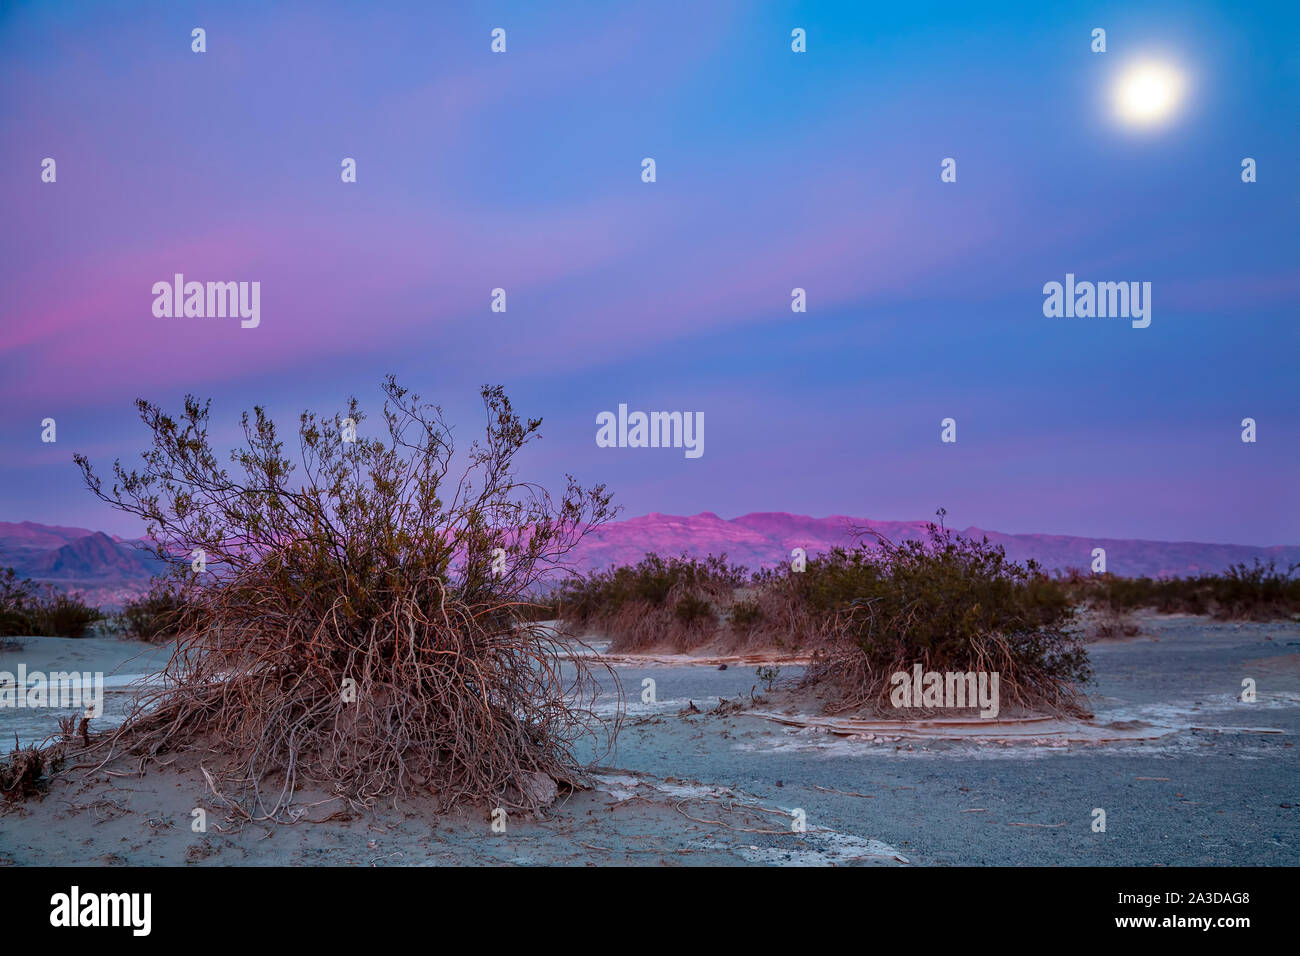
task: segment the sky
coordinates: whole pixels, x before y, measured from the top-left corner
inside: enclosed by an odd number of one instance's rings
[[[1300,404],[1296,370],[1300,289],[1300,5],[1279,2],[875,4],[821,2],[555,3],[0,3],[0,517],[139,534],[143,529],[87,492],[71,455],[133,463],[149,438],[132,405],[139,396],[175,409],[188,392],[213,400],[214,435],[233,442],[240,411],[259,403],[290,424],[304,408],[335,412],[351,394],[374,412],[385,373],[444,407],[464,444],[483,427],[479,385],[502,383],[521,414],[543,418],[542,439],[521,461],[524,476],[556,488],[566,474],[611,488],[625,514],[772,511],[913,521],[946,507],[951,527],[1266,545],[1300,543]],[[678,448],[598,447],[596,416],[619,407],[704,414],[704,454],[690,459]],[[155,316],[153,285],[178,273],[193,281],[259,281],[261,320]],[[1044,316],[1044,284],[1077,280],[1151,283],[1151,322]],[[1161,121],[1138,126],[1117,115],[1112,92],[1147,63],[1163,64],[1181,78],[1181,99]],[[491,311],[492,289],[506,289],[506,312]],[[956,420],[956,442],[940,441],[943,419]],[[356,182],[341,181],[343,158],[356,160]],[[792,312],[792,289],[805,289],[807,311]],[[1243,158],[1256,160],[1256,182],[1242,182]],[[206,30],[206,52],[191,50],[193,28]],[[1241,441],[1245,417],[1256,420],[1257,441]],[[505,29],[506,52],[491,51],[493,29]],[[956,160],[956,182],[941,180],[943,159]],[[43,419],[56,420],[56,441],[42,441]],[[791,50],[794,29],[805,30],[806,52]],[[1094,52],[1093,29],[1106,30],[1106,52]],[[42,181],[44,159],[56,160],[55,182]]]

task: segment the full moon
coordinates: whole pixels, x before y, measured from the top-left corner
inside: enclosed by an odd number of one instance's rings
[[[1168,64],[1148,62],[1129,67],[1120,77],[1114,89],[1114,102],[1117,113],[1122,120],[1132,125],[1145,126],[1154,125],[1172,116],[1181,102],[1186,81],[1178,70]]]

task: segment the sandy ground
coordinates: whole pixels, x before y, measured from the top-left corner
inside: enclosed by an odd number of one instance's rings
[[[1293,624],[1222,624],[1198,618],[1144,616],[1142,637],[1093,645],[1095,719],[1064,734],[937,734],[903,726],[879,729],[808,727],[787,694],[764,700],[752,666],[621,661],[614,669],[629,704],[616,752],[593,771],[594,789],[565,796],[540,819],[508,818],[505,833],[493,833],[486,806],[440,818],[419,801],[322,823],[234,826],[195,768],[175,766],[140,777],[74,776],[57,781],[42,800],[0,811],[0,864],[302,865],[554,864],[755,865],[1294,865],[1300,861],[1300,765],[1294,745],[1300,730],[1300,626]],[[82,641],[83,648],[40,649],[75,666],[80,653],[111,664],[141,650],[115,641]],[[709,715],[722,699],[748,701],[752,690],[760,700],[751,710]],[[1256,703],[1238,701],[1243,677],[1257,682]],[[207,810],[207,833],[191,831],[195,808]],[[656,703],[642,703],[643,679],[655,680]],[[310,809],[308,820],[335,812],[337,803]],[[1122,736],[1084,731],[1114,726],[1132,731]],[[1093,830],[1098,808],[1106,812],[1106,832]],[[8,735],[13,715],[0,710],[0,731]],[[0,656],[0,670],[12,669],[13,656]],[[782,677],[798,676],[798,666],[782,666]],[[613,687],[599,705],[613,710]],[[799,810],[807,830],[793,829]]]
[[[25,637],[14,639],[20,646],[16,649],[6,649],[7,645],[0,642],[0,684],[4,681],[4,674],[17,675],[20,663],[25,665],[29,673],[37,671],[47,675],[63,672],[102,674],[104,688],[103,713],[94,725],[99,729],[117,725],[124,717],[140,681],[156,673],[165,665],[169,652],[164,648],[146,643],[112,638],[61,638]],[[0,739],[10,745],[16,738],[20,746],[41,742],[58,730],[57,716],[78,713],[78,708],[48,709],[20,708],[0,708]]]

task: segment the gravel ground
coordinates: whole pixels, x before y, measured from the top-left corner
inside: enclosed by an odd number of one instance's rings
[[[1098,681],[1091,689],[1096,720],[1155,728],[1158,739],[1094,745],[894,738],[861,740],[777,724],[743,712],[710,716],[722,697],[732,702],[763,690],[751,667],[621,666],[614,669],[629,703],[617,750],[595,770],[596,789],[564,797],[543,819],[509,819],[505,833],[492,832],[486,807],[440,817],[418,800],[327,823],[231,827],[196,769],[179,764],[135,778],[95,776],[57,781],[45,799],[0,812],[0,863],[215,865],[589,864],[856,865],[1295,865],[1300,859],[1300,778],[1295,743],[1300,727],[1300,625],[1223,624],[1199,618],[1146,616],[1141,638],[1090,647]],[[191,814],[205,807],[211,824],[205,834],[192,832]],[[1243,677],[1256,681],[1257,702],[1238,701]],[[655,680],[655,703],[642,703],[643,679]],[[1106,832],[1093,832],[1094,810],[1105,810]],[[807,831],[794,831],[795,811],[802,811]],[[614,694],[598,703],[612,710]]]
[[[1098,721],[1138,720],[1173,729],[1165,738],[1111,745],[1035,746],[903,740],[868,742],[789,728],[747,716],[671,718],[638,724],[633,718],[620,736],[617,763],[654,775],[696,778],[738,787],[768,806],[805,809],[809,824],[890,844],[915,863],[943,865],[1294,865],[1300,861],[1300,760],[1295,745],[1300,726],[1300,627],[1294,625],[1214,623],[1201,618],[1142,616],[1143,637],[1090,647],[1097,676],[1092,698]],[[630,694],[652,676],[660,698],[674,701],[749,693],[753,671],[617,669]],[[1244,677],[1255,679],[1258,698],[1253,705],[1236,700]],[[1246,733],[1190,727],[1278,729],[1282,734]],[[1105,810],[1106,832],[1093,832],[1093,810]]]

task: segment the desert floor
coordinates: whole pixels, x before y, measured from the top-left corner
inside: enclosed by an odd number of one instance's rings
[[[850,736],[764,719],[754,709],[797,720],[800,697],[779,692],[748,711],[709,714],[722,701],[748,700],[757,682],[753,666],[623,661],[614,668],[628,702],[617,749],[592,770],[594,789],[563,795],[542,819],[509,817],[505,833],[493,833],[486,806],[439,817],[418,799],[360,814],[339,813],[338,802],[311,807],[298,824],[235,824],[208,788],[197,767],[183,762],[138,777],[75,773],[57,780],[43,799],[0,810],[0,864],[156,865],[707,864],[740,865],[1294,865],[1300,861],[1300,624],[1217,623],[1202,618],[1144,615],[1139,638],[1089,646],[1098,680],[1090,689],[1096,718],[1074,731],[991,729],[972,739],[950,739],[916,724]],[[109,640],[28,639],[22,652],[0,652],[0,671],[38,667],[149,673],[160,662],[156,648]],[[0,711],[0,735],[37,735],[32,712]],[[1238,700],[1244,677],[1255,680],[1258,698],[1253,704]],[[642,703],[642,681],[654,678],[657,703]],[[207,832],[191,831],[193,809],[206,810]],[[1094,832],[1096,809],[1105,810],[1106,831]],[[801,809],[806,831],[791,828]],[[329,796],[303,794],[304,806]],[[599,705],[613,711],[613,689]],[[787,664],[782,679],[800,672]]]

